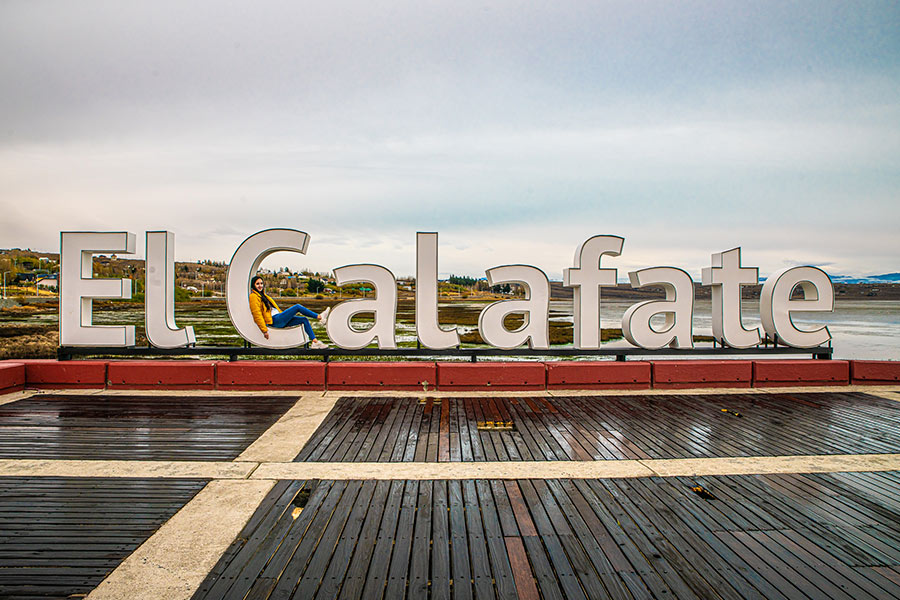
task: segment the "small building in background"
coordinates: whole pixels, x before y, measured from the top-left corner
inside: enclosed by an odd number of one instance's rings
[[[52,275],[43,277],[37,280],[37,286],[40,288],[54,289],[58,289],[58,275]]]

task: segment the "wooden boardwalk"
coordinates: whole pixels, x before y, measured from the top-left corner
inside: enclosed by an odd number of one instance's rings
[[[235,458],[294,404],[296,398],[251,396],[222,398],[187,396],[89,396],[60,394],[39,395],[0,406],[0,458],[104,459],[113,460],[230,460]]]
[[[194,598],[554,598],[840,598],[852,600],[900,598],[900,499],[900,473],[710,477],[700,482],[681,478],[604,480],[436,481],[281,481],[200,588]],[[701,497],[691,489],[699,483],[712,497]]]
[[[72,477],[68,478],[0,478],[0,598],[66,598],[81,597],[96,587],[105,576],[203,488],[205,480],[109,479]]]
[[[555,460],[587,460],[872,453],[896,452],[900,445],[900,404],[859,392],[707,395],[610,395],[559,397],[452,397],[419,399],[396,397],[342,398],[316,434],[297,457],[297,461],[360,462]],[[512,424],[512,430],[491,430],[478,427],[485,424]]]
[[[156,478],[53,476],[0,476],[0,598],[71,598],[101,591],[100,581],[123,564],[140,569],[142,543],[180,509],[200,506],[192,534],[174,530],[175,545],[190,547],[199,531],[216,528],[226,507],[210,489],[228,490],[227,503],[244,509],[188,586],[177,580],[161,594],[144,596],[128,570],[115,598],[279,599],[294,598],[659,598],[820,598],[867,599],[900,598],[900,471],[723,475],[716,458],[824,455],[900,455],[900,403],[870,393],[844,390],[829,392],[585,395],[365,395],[294,397],[255,395],[38,394],[0,405],[0,461],[78,466],[70,460],[109,461],[110,474],[130,460],[157,460],[164,466],[199,460],[204,473],[222,473],[221,465],[244,469],[237,475],[160,475]],[[562,460],[576,470],[599,465],[585,461],[701,458],[707,477],[660,477],[651,468],[617,479],[594,479],[564,471],[565,478],[483,479],[497,474],[448,479],[395,479],[398,463],[455,462],[472,471],[507,461],[546,461],[523,466],[534,470]],[[329,479],[284,479],[295,475],[260,475],[266,465],[310,469],[312,464],[374,462],[375,479],[361,480],[358,473],[340,476],[325,464]],[[162,578],[158,555],[148,563],[147,578]],[[268,440],[241,454],[264,433]]]

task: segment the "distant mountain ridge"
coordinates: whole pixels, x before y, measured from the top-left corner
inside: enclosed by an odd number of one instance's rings
[[[900,283],[900,273],[890,273],[881,275],[863,276],[831,275],[831,279],[836,283]]]

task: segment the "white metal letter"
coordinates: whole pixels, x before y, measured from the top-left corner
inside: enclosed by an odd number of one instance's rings
[[[112,299],[130,299],[132,280],[128,279],[101,279],[92,277],[93,270],[92,257],[97,253],[134,254],[136,246],[136,235],[126,232],[61,232],[60,253],[60,346],[93,346],[124,347],[133,346],[135,342],[135,326],[92,326],[92,298]]]
[[[623,316],[622,325],[623,334],[630,343],[645,349],[659,349],[668,345],[674,348],[693,348],[692,326],[694,290],[691,276],[681,269],[670,267],[655,267],[628,273],[632,288],[638,288],[652,285],[664,287],[666,300],[652,300],[639,303],[628,308]],[[665,318],[664,329],[657,331],[651,324],[651,318],[657,314],[663,314]]]
[[[374,290],[375,299],[361,299],[345,301],[333,307],[327,321],[326,328],[329,337],[337,346],[347,349],[360,349],[365,347],[377,338],[379,349],[396,349],[396,343],[394,334],[397,303],[397,289],[395,277],[388,269],[377,265],[360,264],[341,267],[334,270],[336,284],[340,286],[355,283],[372,283]],[[367,330],[361,331],[352,327],[351,320],[357,313],[374,312],[374,325]]]
[[[175,323],[174,308],[175,270],[174,254],[175,246],[175,234],[167,231],[147,231],[146,236],[145,290],[145,325],[148,341],[154,346],[162,348],[174,348],[194,344],[196,340],[192,326],[178,328]]]
[[[574,303],[574,347],[581,349],[598,349],[600,345],[600,286],[616,286],[617,269],[599,268],[602,255],[620,256],[625,238],[609,235],[599,235],[588,239],[580,245],[575,254],[574,268],[565,268],[563,274],[563,285],[569,287],[573,287]]]
[[[536,267],[525,265],[507,265],[486,270],[488,283],[492,286],[502,283],[519,283],[525,287],[525,300],[506,300],[495,302],[489,305],[480,313],[478,326],[482,339],[487,343],[498,348],[509,349],[515,348],[527,342],[532,349],[550,349],[548,321],[550,288],[549,281],[545,273]],[[525,313],[524,324],[518,330],[510,331],[504,325],[504,320],[510,313]]]
[[[440,327],[438,319],[437,252],[438,234],[433,232],[424,233],[419,231],[416,238],[417,242],[417,262],[415,294],[416,298],[416,329],[419,340],[426,347],[432,349],[442,349],[458,346],[460,341],[457,329],[445,330]]]
[[[800,330],[792,323],[791,312],[814,311],[832,312],[834,308],[834,291],[832,282],[826,273],[818,268],[810,266],[801,266],[781,270],[767,279],[762,288],[760,300],[760,311],[763,327],[770,338],[798,348],[812,348],[825,343],[832,338],[828,329],[825,325],[813,330]],[[804,300],[791,300],[794,289],[799,286],[804,294]]]
[[[229,316],[237,332],[245,339],[254,345],[271,348],[290,348],[305,344],[308,340],[302,327],[294,327],[282,329],[270,328],[268,341],[254,321],[249,306],[250,280],[266,257],[278,251],[292,251],[305,254],[309,243],[309,236],[305,232],[289,229],[269,229],[250,235],[235,251],[228,268],[226,278],[226,302]]]
[[[739,247],[712,255],[711,266],[702,268],[702,286],[712,286],[712,325],[713,335],[721,344],[736,348],[748,348],[758,345],[761,340],[759,328],[747,329],[743,326],[741,315],[741,286],[758,284],[758,268],[741,267],[741,249]]]

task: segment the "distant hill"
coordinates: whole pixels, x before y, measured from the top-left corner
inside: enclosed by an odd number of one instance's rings
[[[900,283],[900,273],[891,273],[887,274],[866,276],[856,276],[832,275],[831,279],[836,283]]]

